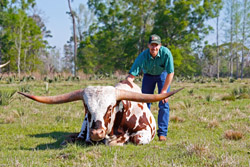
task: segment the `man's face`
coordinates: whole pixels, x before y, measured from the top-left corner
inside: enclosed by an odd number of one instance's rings
[[[153,56],[151,57],[155,57],[158,53],[159,50],[161,46],[161,44],[151,43],[152,44],[148,44],[148,47],[150,51],[150,54]]]

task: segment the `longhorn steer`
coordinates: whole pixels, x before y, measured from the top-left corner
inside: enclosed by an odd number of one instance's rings
[[[156,127],[155,118],[147,107],[146,102],[156,102],[169,97],[183,88],[168,93],[152,95],[146,94],[142,94],[140,87],[133,83],[127,84],[118,83],[115,87],[111,86],[90,86],[82,90],[78,90],[70,93],[56,96],[49,96],[45,97],[41,96],[34,96],[19,92],[21,94],[27,97],[42,103],[52,104],[56,104],[70,102],[78,100],[82,100],[84,102],[85,110],[85,118],[82,125],[81,131],[76,138],[87,142],[105,140],[106,145],[123,145],[124,143],[131,142],[135,144],[147,144],[154,138],[156,131]]]

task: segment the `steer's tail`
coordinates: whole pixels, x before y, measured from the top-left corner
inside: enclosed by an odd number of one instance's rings
[[[57,104],[70,102],[79,100],[83,100],[83,91],[85,90],[79,90],[75,91],[68,93],[60,95],[54,96],[38,96],[27,94],[28,93],[18,92],[18,93],[33,100],[37,101],[41,103],[52,104]]]

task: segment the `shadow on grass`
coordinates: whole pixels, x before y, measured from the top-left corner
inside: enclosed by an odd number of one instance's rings
[[[46,138],[51,137],[56,140],[55,142],[51,143],[47,143],[38,145],[34,148],[30,148],[29,150],[39,150],[56,149],[61,149],[65,147],[65,145],[61,145],[63,141],[64,141],[68,138],[73,134],[77,134],[76,133],[64,132],[57,131],[55,132],[45,133],[33,135],[28,135],[31,137],[42,138]],[[81,142],[76,142],[76,144],[81,145],[86,145],[86,144],[82,142],[80,143]]]

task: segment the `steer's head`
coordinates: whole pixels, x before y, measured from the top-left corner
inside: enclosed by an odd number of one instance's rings
[[[114,87],[110,86],[98,86],[94,87],[90,86],[90,87],[85,88],[83,97],[84,99],[85,107],[86,111],[88,114],[88,118],[90,130],[90,136],[91,140],[95,141],[99,141],[105,138],[106,134],[108,130],[108,126],[110,122],[114,117],[113,111],[114,107],[116,104],[116,90]]]

